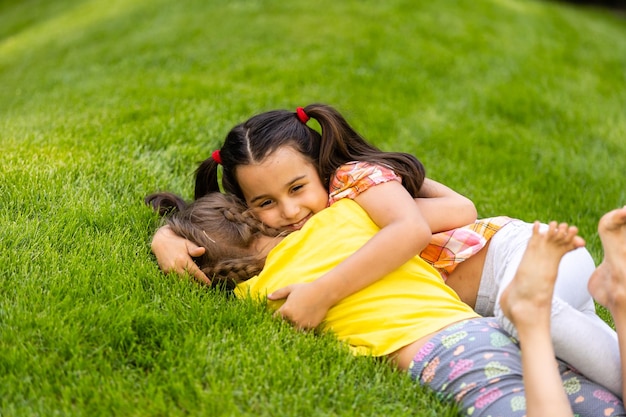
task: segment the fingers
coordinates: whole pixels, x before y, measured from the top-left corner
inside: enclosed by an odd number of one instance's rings
[[[273,317],[289,322],[292,326],[298,330],[306,331],[311,330],[315,328],[310,322],[302,322],[295,319],[281,307],[273,313]]]
[[[203,273],[192,259],[188,256],[180,256],[175,260],[175,265],[170,272],[174,272],[179,275],[183,276],[183,275],[187,274],[192,277],[198,282],[206,285],[210,285],[211,283],[207,276]]]
[[[190,244],[187,245],[187,249],[190,256],[193,257],[199,257],[205,253],[206,249],[202,247],[197,246],[190,243]]]
[[[163,226],[157,230],[151,244],[151,248],[156,257],[160,269],[166,274],[173,273],[180,275],[188,274],[199,282],[210,285],[210,281],[207,277],[198,267],[195,263],[192,258],[202,256],[205,252],[205,248],[199,246],[175,234],[169,226]]]
[[[302,326],[299,322],[294,316],[294,314],[287,303],[284,303],[279,309],[274,312],[273,317],[281,319],[286,321],[293,325],[297,329],[302,330],[306,329],[306,326]],[[276,301],[280,300],[287,299],[291,293],[293,289],[291,285],[279,289],[268,295],[267,298],[272,301]]]
[[[182,255],[176,256],[174,260],[166,265],[159,264],[162,271],[166,274],[174,273],[180,276],[189,275],[197,281],[202,284],[209,286],[211,285],[211,281],[200,269],[192,259],[186,254]],[[204,252],[204,248],[198,248],[203,252]]]
[[[193,263],[193,267],[187,269],[187,273],[191,275],[195,280],[202,284],[209,286],[211,285],[211,282],[209,278],[194,264]]]
[[[287,286],[279,289],[268,295],[267,298],[270,300],[275,301],[288,298],[291,292],[292,288],[291,286]]]
[[[267,296],[269,301],[282,303],[273,316],[287,321],[296,328],[300,330],[310,330],[314,329],[322,323],[330,307],[325,304],[326,299],[325,295],[317,291],[313,283],[300,283],[298,284],[293,284],[280,288]]]
[[[197,281],[201,283],[210,286],[211,282],[205,274],[201,271],[197,265],[190,257],[199,257],[205,253],[206,249],[193,243],[190,241],[186,241],[187,252],[189,256],[184,259],[183,271],[190,275]]]

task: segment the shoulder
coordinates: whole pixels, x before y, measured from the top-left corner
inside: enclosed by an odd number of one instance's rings
[[[401,182],[401,177],[394,172],[390,167],[384,165],[363,161],[352,161],[341,166],[336,170],[329,187],[330,204],[342,198],[353,198],[364,191],[373,186],[390,181],[397,181]]]
[[[351,161],[340,166],[335,172],[335,177],[344,177],[349,176],[355,178],[359,178],[367,176],[381,176],[385,175],[396,176],[396,175],[392,168],[388,166],[376,163],[365,161]]]

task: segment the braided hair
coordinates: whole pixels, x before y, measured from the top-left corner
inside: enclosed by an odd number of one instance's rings
[[[261,223],[236,196],[214,192],[206,195],[188,204],[181,198],[171,193],[158,193],[147,196],[145,200],[154,210],[167,217],[167,223],[173,232],[205,249],[205,253],[194,260],[211,281],[211,285],[231,290],[238,284],[258,274],[264,266],[265,258],[255,251],[254,242],[261,236],[278,236],[280,232]]]

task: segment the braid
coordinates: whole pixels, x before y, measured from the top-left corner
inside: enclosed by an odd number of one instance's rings
[[[251,257],[249,258],[231,259],[220,262],[213,266],[203,268],[203,272],[208,276],[212,277],[211,281],[213,286],[218,286],[223,285],[228,290],[232,290],[238,284],[245,281],[254,276],[260,273],[264,265],[264,260]]]
[[[241,211],[234,207],[224,207],[222,211],[225,219],[244,228],[248,225],[249,233],[253,234],[260,233],[269,236],[278,236],[281,232],[277,229],[268,226],[259,221],[250,210]]]

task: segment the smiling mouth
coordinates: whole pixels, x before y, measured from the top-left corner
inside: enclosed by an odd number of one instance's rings
[[[312,215],[310,214],[308,215],[298,222],[287,226],[288,229],[293,230],[300,230],[304,225],[310,218]]]

